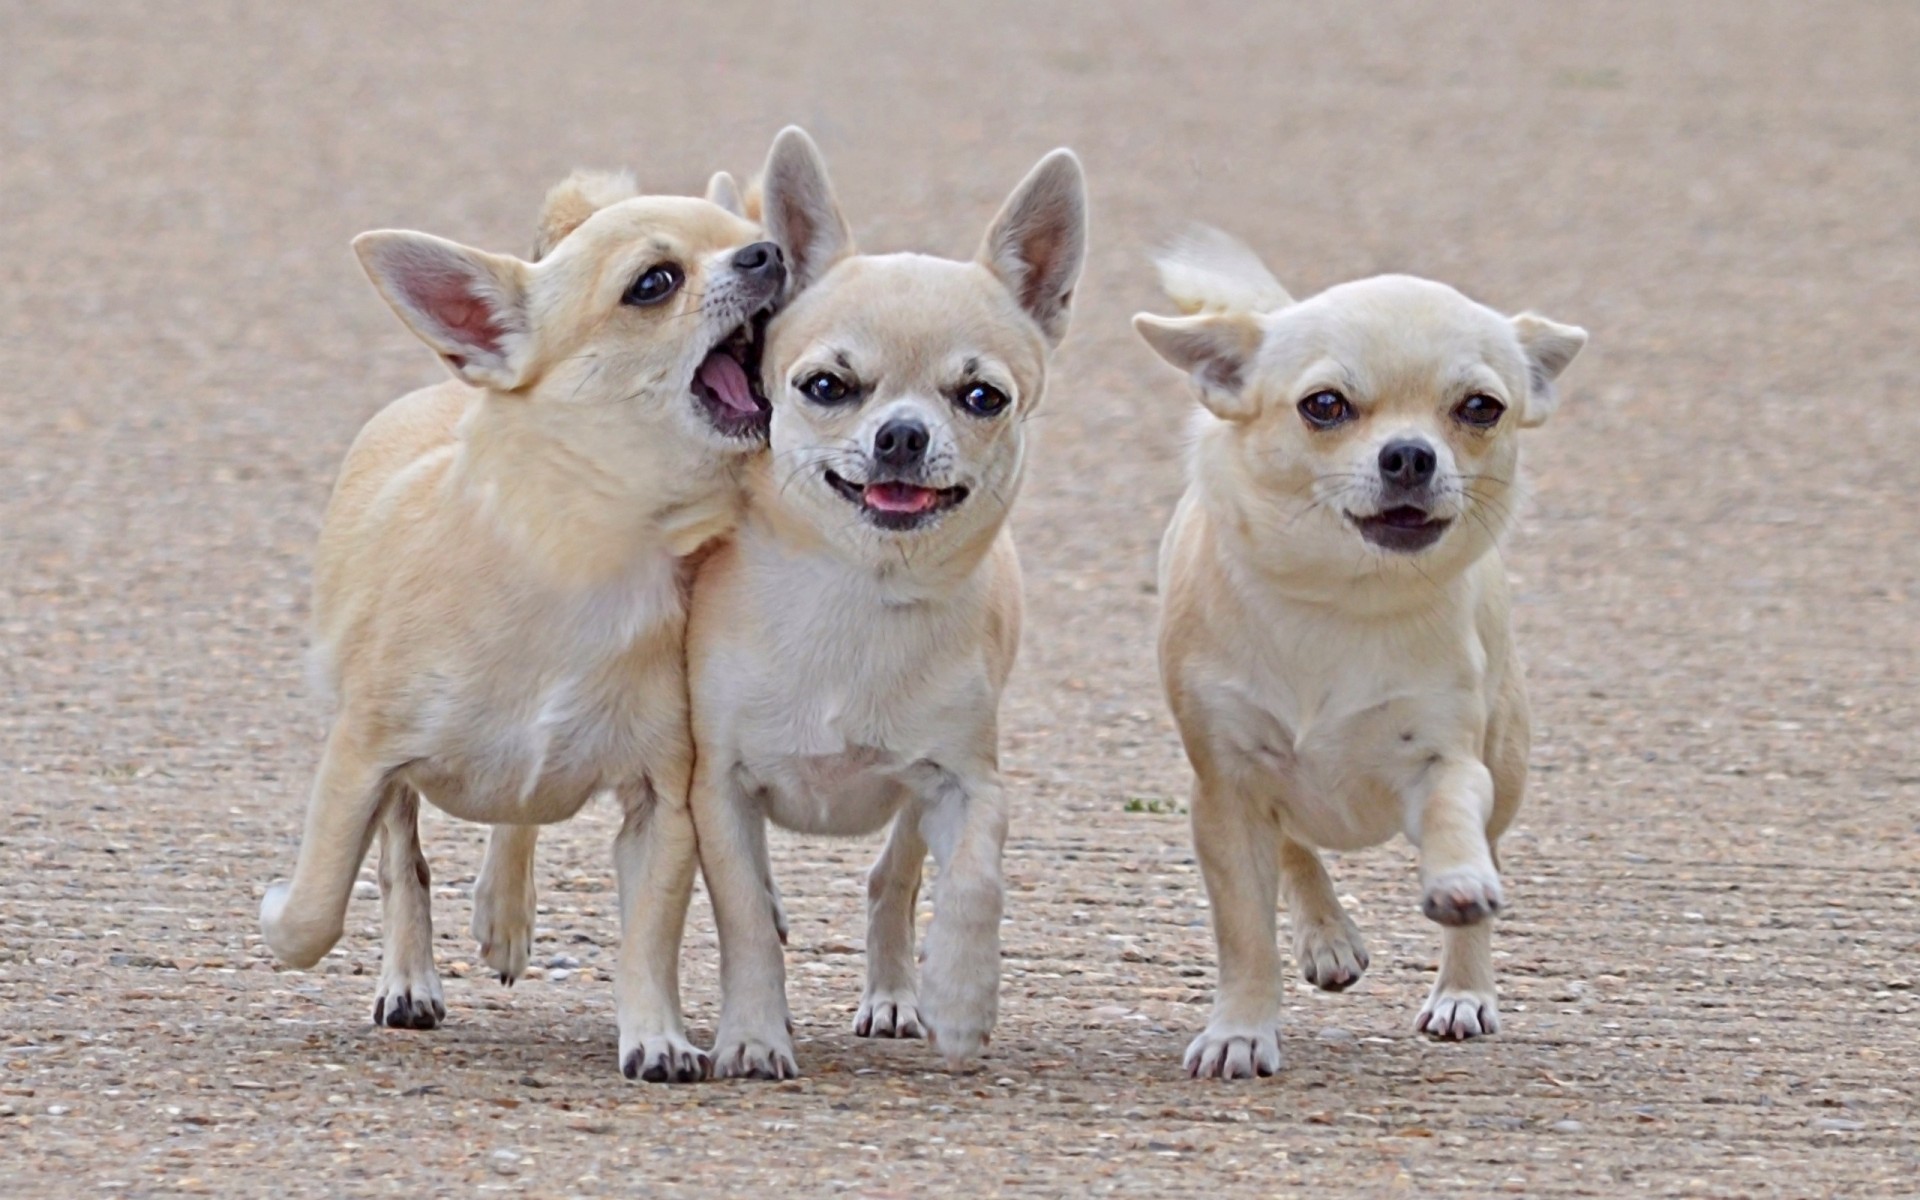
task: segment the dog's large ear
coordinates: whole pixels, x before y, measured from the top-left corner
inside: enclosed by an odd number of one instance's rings
[[[1532,313],[1524,313],[1512,319],[1513,328],[1528,362],[1529,374],[1529,390],[1520,423],[1524,427],[1534,427],[1544,424],[1558,406],[1559,398],[1554,382],[1586,344],[1588,335],[1583,328],[1558,323]]]
[[[1087,226],[1087,195],[1081,164],[1073,152],[1062,147],[1044,157],[1013,192],[989,228],[977,258],[995,274],[1040,327],[1050,344],[1058,345],[1066,331],[1073,293],[1086,258]]]
[[[1249,371],[1263,341],[1264,331],[1258,319],[1249,313],[1236,312],[1172,317],[1143,313],[1134,316],[1133,327],[1148,345],[1167,362],[1191,375],[1197,387],[1202,405],[1226,421],[1244,421],[1258,414],[1258,399],[1248,389]]]
[[[638,195],[637,183],[631,173],[576,170],[567,178],[549,190],[543,204],[532,260],[537,262],[545,258],[558,243],[600,209]]]
[[[528,265],[520,260],[473,249],[423,233],[387,230],[362,233],[352,245],[372,283],[404,323],[439,354],[457,377],[476,387],[512,391],[528,383],[534,363],[534,342],[527,305]]]
[[[739,189],[730,173],[723,170],[715,172],[710,179],[705,192],[705,199],[736,216],[745,217],[746,213]]]
[[[814,282],[836,263],[855,252],[851,232],[839,206],[821,153],[808,135],[795,125],[781,129],[770,149],[760,181],[760,220],[767,234],[785,252],[790,291],[797,292]]]

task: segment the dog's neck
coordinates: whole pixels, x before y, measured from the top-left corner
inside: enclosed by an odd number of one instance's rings
[[[508,538],[560,584],[591,584],[622,576],[647,557],[684,558],[731,529],[739,517],[738,481],[701,472],[676,476],[657,455],[627,456],[622,470],[615,470],[596,444],[567,436],[548,421],[538,401],[483,392],[475,401],[460,424],[454,468],[449,480],[499,535]]]

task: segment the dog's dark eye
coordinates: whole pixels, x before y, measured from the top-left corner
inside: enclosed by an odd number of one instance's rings
[[[829,405],[841,403],[852,395],[852,389],[846,381],[831,372],[818,371],[804,378],[798,385],[799,391],[818,404]]]
[[[1009,405],[1009,398],[1004,392],[989,384],[976,382],[963,386],[955,395],[956,402],[966,410],[980,416],[993,416]]]
[[[1331,428],[1352,419],[1354,414],[1351,404],[1338,391],[1324,390],[1310,395],[1298,403],[1298,410],[1308,423],[1317,428]]]
[[[622,297],[622,304],[637,306],[649,306],[661,303],[673,295],[684,281],[684,273],[674,264],[661,264],[651,268],[641,274]]]
[[[1505,411],[1505,405],[1492,397],[1484,394],[1474,394],[1462,401],[1454,409],[1455,418],[1468,426],[1480,429],[1487,429],[1496,425]]]

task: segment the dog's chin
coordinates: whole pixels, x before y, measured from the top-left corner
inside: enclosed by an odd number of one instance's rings
[[[760,368],[766,328],[774,312],[771,304],[758,311],[716,343],[695,370],[689,388],[696,410],[720,437],[748,449],[767,444],[771,407],[760,386]]]
[[[1385,509],[1377,513],[1365,516],[1348,511],[1347,517],[1365,541],[1378,548],[1399,554],[1415,554],[1425,551],[1439,542],[1453,524],[1452,519],[1434,516],[1426,510],[1412,505],[1402,505]]]
[[[888,480],[857,483],[827,469],[824,480],[834,492],[855,506],[866,521],[877,528],[891,532],[906,532],[924,528],[964,502],[970,491],[964,486],[933,488],[904,481]]]

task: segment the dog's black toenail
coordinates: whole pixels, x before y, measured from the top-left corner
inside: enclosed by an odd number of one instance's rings
[[[655,1060],[649,1062],[641,1074],[641,1079],[646,1082],[655,1083],[663,1083],[669,1081],[669,1074],[666,1063],[662,1060]]]

